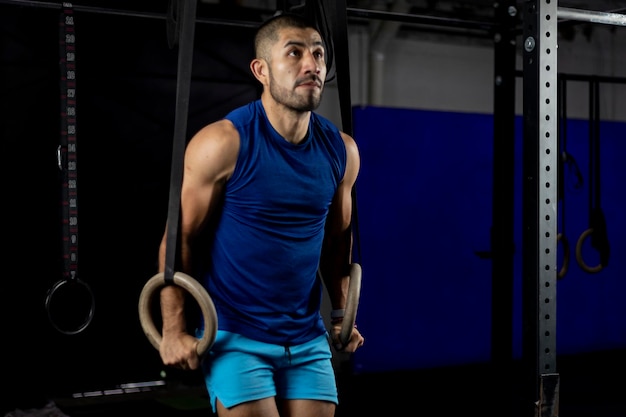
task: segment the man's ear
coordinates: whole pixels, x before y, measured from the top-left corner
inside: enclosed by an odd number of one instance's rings
[[[256,58],[251,61],[250,66],[251,71],[254,76],[258,80],[263,84],[267,83],[266,82],[267,72],[267,62],[262,59]]]

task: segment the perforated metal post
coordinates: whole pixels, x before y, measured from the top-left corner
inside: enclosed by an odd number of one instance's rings
[[[537,411],[529,409],[535,415],[559,415],[552,407],[541,403],[540,398],[550,398],[554,400],[558,391],[558,375],[556,371],[556,340],[557,218],[558,120],[557,103],[557,0],[552,0],[526,1],[524,13],[523,54],[524,88],[524,122],[523,249],[524,359],[531,371],[532,405],[537,406]],[[550,393],[540,392],[548,386],[555,389]],[[549,403],[558,406],[558,399]],[[549,380],[549,384],[543,383],[544,379]]]

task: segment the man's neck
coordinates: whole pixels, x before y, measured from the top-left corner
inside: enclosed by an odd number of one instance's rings
[[[262,97],[262,103],[268,118],[271,124],[278,133],[287,141],[296,144],[301,142],[305,139],[308,130],[311,113],[310,111],[302,112],[295,111],[284,106],[271,99],[267,99],[267,97]]]

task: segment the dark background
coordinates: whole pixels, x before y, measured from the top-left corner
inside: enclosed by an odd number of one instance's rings
[[[96,300],[92,323],[82,332],[68,336],[55,330],[48,319],[45,302],[48,291],[63,278],[62,174],[57,167],[56,153],[60,142],[59,10],[0,5],[1,114],[4,226],[5,243],[2,315],[3,377],[11,383],[1,397],[8,407],[32,403],[34,399],[114,387],[121,383],[159,379],[161,368],[158,354],[145,337],[138,321],[137,306],[143,284],[156,273],[156,255],[167,214],[176,94],[178,48],[169,46],[166,20],[75,11],[76,44],[78,227],[78,278],[90,287]],[[189,135],[240,104],[257,97],[257,86],[247,67],[252,54],[251,29],[245,27],[198,24],[196,30],[194,60],[188,122]],[[85,299],[67,300],[78,304]]]

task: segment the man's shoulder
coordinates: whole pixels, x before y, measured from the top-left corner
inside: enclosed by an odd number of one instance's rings
[[[314,125],[316,125],[321,129],[328,134],[333,134],[331,135],[339,137],[342,133],[339,127],[332,121],[328,118],[316,112],[312,112],[311,118]]]
[[[260,102],[259,100],[255,100],[244,105],[238,107],[229,112],[225,117],[225,119],[230,121],[236,125],[241,123],[245,124],[257,116],[259,110]]]

